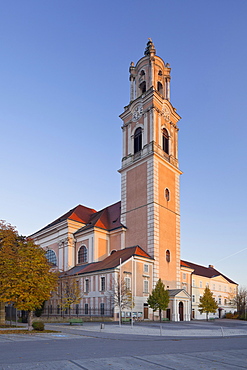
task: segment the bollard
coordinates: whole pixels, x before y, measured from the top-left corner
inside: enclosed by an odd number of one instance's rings
[[[100,325],[100,329],[104,329],[105,326],[102,322]]]

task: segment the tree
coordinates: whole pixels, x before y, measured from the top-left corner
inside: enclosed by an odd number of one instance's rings
[[[237,311],[241,318],[245,318],[246,319],[247,298],[247,288],[243,287],[239,287],[238,291],[235,296],[231,296],[230,298],[232,303],[237,306]]]
[[[15,228],[11,225],[2,220],[0,220],[0,250],[4,245],[6,246],[17,245],[18,235],[18,234]],[[0,325],[5,324],[5,302],[0,302]]]
[[[55,272],[51,271],[51,267],[45,256],[45,251],[37,245],[30,239],[18,236],[17,232],[12,230],[15,235],[4,237],[6,231],[3,224],[1,224],[2,227],[0,235],[0,269],[1,273],[0,288],[0,301],[9,303],[12,302],[17,309],[28,311],[28,329],[31,330],[32,320],[32,311],[41,307],[43,302],[49,298],[52,290],[56,289],[58,276]]]
[[[114,307],[118,307],[119,309],[119,324],[121,323],[122,311],[126,308],[131,310],[134,306],[134,302],[131,290],[126,284],[126,281],[118,275],[117,279],[112,279],[112,284],[113,290],[110,295],[110,299],[112,296]]]
[[[169,294],[161,280],[162,279],[159,279],[155,287],[152,291],[152,292],[149,296],[147,302],[150,307],[155,311],[159,310],[159,315],[160,321],[161,323],[162,315],[162,310],[166,310],[168,306],[169,302]]]
[[[218,308],[218,304],[217,303],[213,297],[213,294],[207,285],[206,287],[203,295],[199,300],[200,302],[198,306],[200,312],[203,313],[205,312],[207,321],[208,321],[208,314],[210,313],[214,313],[216,312]]]
[[[67,309],[69,309],[69,314],[70,316],[71,305],[74,304],[79,304],[81,299],[83,295],[80,288],[79,281],[73,276],[68,276],[61,278],[60,283],[61,304],[61,306],[62,310]]]

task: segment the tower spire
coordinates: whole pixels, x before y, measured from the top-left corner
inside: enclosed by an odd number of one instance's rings
[[[149,56],[154,56],[156,54],[156,50],[153,42],[151,38],[147,39],[149,40],[148,42],[145,50],[144,55],[148,56],[151,55]]]

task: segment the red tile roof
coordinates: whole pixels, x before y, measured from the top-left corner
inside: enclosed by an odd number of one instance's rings
[[[78,205],[55,220],[43,228],[38,231],[38,232],[42,231],[59,223],[69,219],[75,221],[80,222],[83,224],[87,224],[89,221],[92,215],[97,212],[96,210],[80,205]],[[33,234],[33,235],[37,233],[37,232]]]
[[[32,235],[34,235],[38,232],[42,231],[62,222],[67,220],[71,220],[79,222],[84,224],[80,229],[75,232],[77,233],[93,227],[98,227],[109,231],[123,226],[120,221],[121,211],[121,201],[118,202],[103,209],[97,212],[96,210],[80,205],[75,207],[52,222]]]
[[[236,284],[236,283],[218,271],[212,267],[207,267],[199,265],[186,261],[181,260],[181,266],[192,268],[194,271],[192,274],[206,277],[211,278],[218,276],[222,276],[223,277],[230,283]]]
[[[110,256],[106,257],[103,261],[92,263],[85,265],[76,266],[71,269],[68,271],[62,274],[62,276],[71,275],[85,274],[98,271],[104,270],[113,269],[119,266],[120,264],[120,257],[122,263],[126,261],[132,257],[133,256],[138,256],[153,260],[149,254],[144,251],[141,247],[137,246],[132,246],[134,247],[130,247],[117,251],[113,252]]]
[[[190,266],[186,263],[184,263],[186,262],[181,260],[180,263],[182,267],[190,268]]]
[[[80,232],[90,228],[95,227],[101,228],[109,231],[123,226],[120,221],[121,211],[121,203],[120,201],[103,209],[91,215],[90,219],[87,224],[87,225],[83,227],[76,231],[76,233],[80,233]]]

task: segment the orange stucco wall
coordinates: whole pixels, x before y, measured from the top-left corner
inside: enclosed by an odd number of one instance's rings
[[[147,178],[147,165],[148,164],[144,163],[135,168],[128,171],[127,174],[127,203],[126,208],[127,212],[126,217],[126,224],[127,228],[126,235],[126,246],[130,246],[138,244],[144,249],[146,249],[147,241]]]
[[[108,255],[108,241],[104,239],[100,238],[98,240],[98,256],[99,260],[101,260],[105,259]]]
[[[121,235],[120,233],[118,234],[110,235],[110,251],[115,250],[120,250],[121,248]]]
[[[168,168],[164,164],[159,163],[159,205],[160,203],[159,212],[159,235],[160,239],[159,248],[159,254],[160,276],[163,281],[167,285],[171,288],[176,288],[176,283],[177,275],[176,277],[177,265],[176,242],[176,225],[175,202],[175,173]],[[165,188],[168,188],[170,192],[170,199],[168,202],[164,195]],[[170,262],[166,262],[166,252],[168,249],[170,252]]]

